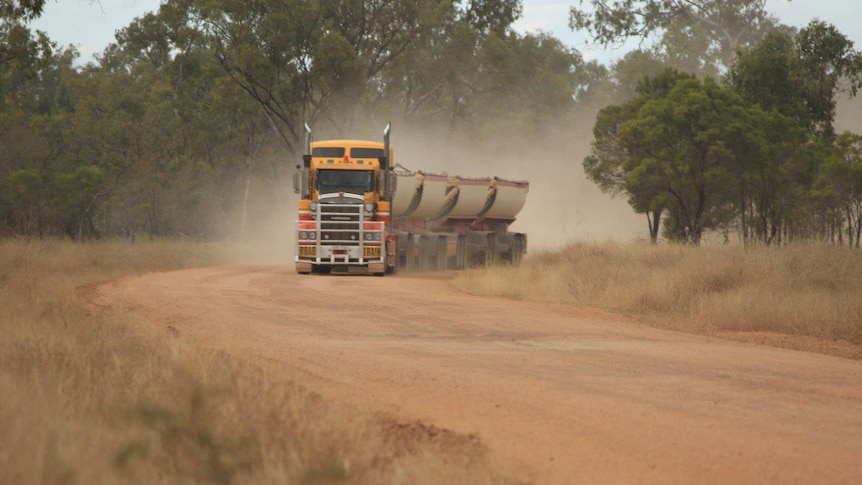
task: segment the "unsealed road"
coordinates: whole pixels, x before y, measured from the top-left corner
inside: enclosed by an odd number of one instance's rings
[[[117,311],[132,312],[191,341],[216,348],[247,360],[275,362],[304,385],[336,402],[343,401],[367,410],[477,436],[489,448],[491,464],[507,474],[535,483],[862,483],[862,362],[840,358],[655,330],[603,312],[578,307],[469,296],[449,288],[449,275],[370,277],[299,276],[278,267],[227,267],[152,274],[100,286],[94,301]]]

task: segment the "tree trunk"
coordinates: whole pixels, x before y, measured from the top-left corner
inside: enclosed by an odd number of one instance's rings
[[[648,224],[650,233],[650,239],[652,244],[657,244],[657,239],[659,231],[661,218],[662,210],[654,210],[652,211],[647,211],[646,214],[648,220]]]

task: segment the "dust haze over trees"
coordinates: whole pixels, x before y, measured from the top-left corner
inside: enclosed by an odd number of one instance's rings
[[[591,33],[598,44],[611,45],[632,36],[652,36],[657,41],[609,66],[583,60],[581,54],[547,33],[518,34],[511,27],[523,11],[519,0],[363,0],[338,2],[298,0],[170,0],[124,27],[95,63],[80,65],[75,49],[58,45],[28,24],[42,12],[43,0],[20,0],[0,4],[0,234],[31,237],[63,236],[78,239],[136,235],[203,239],[240,236],[263,226],[272,213],[286,208],[285,185],[301,147],[303,122],[328,136],[376,137],[387,120],[405,132],[433,130],[442,142],[486,143],[487,138],[505,139],[595,117],[594,148],[584,167],[603,190],[626,196],[635,211],[647,215],[652,236],[697,243],[708,232],[734,233],[747,242],[777,243],[800,237],[818,237],[858,245],[862,213],[858,193],[859,137],[833,130],[836,97],[859,89],[859,53],[833,26],[815,22],[797,33],[766,13],[763,1],[650,1],[582,2],[572,8],[571,26]]]
[[[300,149],[301,125],[308,121],[320,132],[348,136],[376,136],[384,121],[395,120],[403,130],[439,123],[454,137],[501,129],[522,130],[522,123],[552,122],[576,106],[572,95],[584,81],[579,75],[580,54],[545,34],[516,34],[510,27],[522,10],[518,0],[433,1],[310,1],[170,0],[124,27],[96,63],[76,67],[77,52],[56,45],[42,33],[30,31],[27,23],[42,7],[20,2],[21,9],[4,10],[3,27],[16,33],[4,41],[2,65],[0,133],[5,150],[0,157],[0,229],[6,235],[92,237],[145,235],[205,238],[235,236],[259,223],[284,202],[284,183]],[[507,113],[519,113],[517,120],[506,120]]]

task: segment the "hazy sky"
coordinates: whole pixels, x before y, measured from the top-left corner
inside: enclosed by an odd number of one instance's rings
[[[63,45],[73,44],[78,48],[83,62],[90,62],[95,54],[101,53],[108,44],[114,41],[114,32],[124,27],[136,17],[158,9],[161,0],[50,0],[42,17],[34,24],[36,28],[46,31],[52,39]],[[769,10],[787,24],[800,27],[817,18],[833,24],[845,35],[853,41],[857,50],[862,48],[862,0],[770,0],[768,4]],[[585,35],[570,31],[567,26],[569,8],[580,0],[525,0],[523,16],[514,27],[521,32],[540,30],[551,33],[568,45],[581,51],[587,59],[598,59],[603,62],[619,58],[624,51],[620,49],[602,51],[587,44]]]

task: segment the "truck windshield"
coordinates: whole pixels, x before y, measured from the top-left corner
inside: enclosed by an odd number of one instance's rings
[[[317,178],[317,188],[320,193],[335,193],[342,192],[362,195],[366,192],[373,191],[373,172],[366,170],[329,170],[319,170]]]

